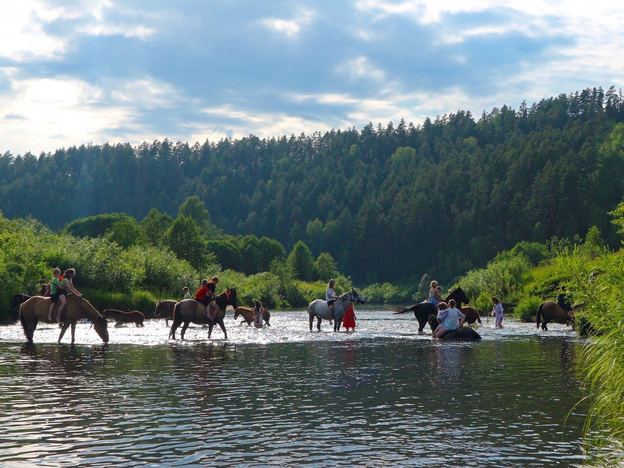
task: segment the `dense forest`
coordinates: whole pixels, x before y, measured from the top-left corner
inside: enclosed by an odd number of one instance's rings
[[[302,240],[315,256],[327,251],[337,263],[338,270],[360,283],[419,281],[425,273],[449,282],[471,269],[485,266],[492,257],[522,241],[544,242],[554,237],[571,239],[584,236],[593,225],[598,228],[609,246],[620,244],[607,214],[624,196],[624,96],[612,87],[605,93],[600,87],[552,98],[515,110],[507,106],[483,113],[477,121],[467,110],[425,121],[422,125],[399,123],[305,135],[263,139],[251,137],[193,144],[157,141],[134,147],[128,144],[70,147],[39,155],[0,155],[0,209],[7,219],[30,216],[55,229],[64,228],[70,221],[104,213],[124,213],[141,220],[152,210],[174,216],[187,198],[197,196],[209,211],[209,225],[228,235],[251,235],[278,241],[289,251]]]

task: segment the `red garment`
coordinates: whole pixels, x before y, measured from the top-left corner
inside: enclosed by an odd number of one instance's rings
[[[204,300],[211,297],[212,295],[211,291],[210,290],[206,285],[202,285],[198,290],[195,295],[195,300]]]
[[[346,328],[352,328],[354,329],[356,327],[354,309],[352,302],[347,307],[345,311],[345,316],[344,316],[342,325]]]

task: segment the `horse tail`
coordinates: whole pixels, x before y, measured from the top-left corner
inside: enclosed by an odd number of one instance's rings
[[[538,329],[539,329],[542,318],[544,316],[543,311],[543,302],[538,308],[536,316],[536,325]]]

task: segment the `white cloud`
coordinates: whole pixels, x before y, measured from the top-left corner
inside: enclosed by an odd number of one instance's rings
[[[296,37],[302,29],[302,28],[311,24],[313,19],[314,14],[310,11],[303,11],[300,15],[295,18],[289,20],[271,17],[261,20],[263,25],[272,30],[284,34],[289,37]]]
[[[367,57],[361,56],[345,61],[336,67],[336,71],[341,75],[346,77],[350,80],[355,81],[365,79],[365,80],[384,81],[386,78],[384,71],[374,66],[374,65]]]

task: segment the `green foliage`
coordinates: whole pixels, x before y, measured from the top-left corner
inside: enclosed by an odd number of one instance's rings
[[[314,263],[314,270],[317,276],[317,279],[322,280],[334,278],[338,275],[337,264],[329,253],[324,252],[319,255]]]
[[[127,144],[68,147],[40,157],[5,155],[0,178],[0,203],[6,216],[17,219],[27,212],[56,230],[78,218],[66,231],[77,236],[99,237],[109,230],[122,212],[137,219],[152,244],[160,248],[162,237],[172,221],[168,216],[186,216],[195,220],[203,238],[219,239],[221,230],[235,236],[269,237],[289,250],[299,241],[306,242],[315,258],[325,251],[337,262],[337,269],[359,282],[404,283],[406,278],[432,274],[443,284],[450,284],[467,271],[484,268],[498,252],[507,251],[522,241],[545,243],[554,237],[575,244],[575,236],[583,236],[595,225],[609,249],[619,245],[618,224],[612,224],[607,214],[624,198],[624,103],[617,91],[595,88],[542,100],[517,111],[507,106],[483,113],[477,121],[468,110],[427,120],[421,125],[367,125],[359,131],[353,128],[289,137],[260,138],[253,136],[192,145],[160,140],[132,147]],[[238,246],[255,262],[260,251],[260,263],[246,271],[251,275],[266,270],[274,256],[265,259],[263,247]],[[533,265],[541,256],[533,250],[524,252]],[[124,235],[118,244],[129,246],[131,241]],[[559,241],[550,247],[566,247]]]
[[[104,213],[106,214],[101,214],[73,220],[65,226],[64,232],[76,237],[91,237],[93,238],[105,236],[107,232],[111,230],[115,224],[120,221],[129,220],[133,221],[135,220],[124,213]]]
[[[539,297],[533,296],[523,297],[514,308],[514,317],[524,322],[535,322],[536,317],[536,313],[539,306],[543,301]]]
[[[312,281],[316,276],[314,268],[314,260],[310,249],[301,240],[295,244],[287,259],[287,263],[294,272],[296,277],[304,281]]]
[[[163,236],[163,244],[168,248],[179,258],[185,260],[192,266],[197,269],[201,269],[206,265],[208,260],[207,251],[204,239],[197,224],[192,218],[183,215],[177,217]]]
[[[141,220],[140,225],[144,232],[149,242],[153,245],[157,247],[161,246],[163,236],[173,222],[173,219],[168,214],[159,212],[156,208],[152,208],[146,216]]]

